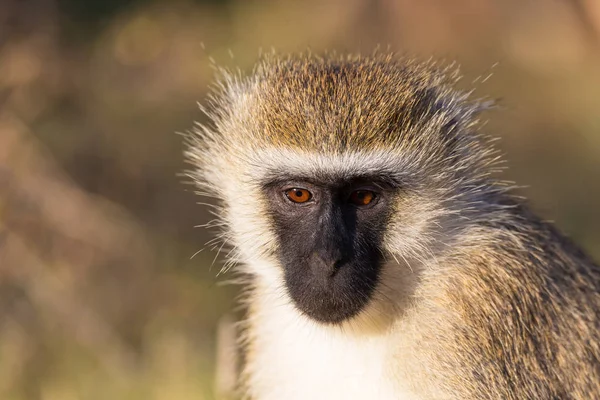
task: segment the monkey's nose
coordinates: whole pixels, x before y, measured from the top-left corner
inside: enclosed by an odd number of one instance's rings
[[[337,251],[316,251],[313,256],[313,271],[316,275],[321,276],[325,278],[332,278],[339,270],[343,263],[343,259],[341,252]]]

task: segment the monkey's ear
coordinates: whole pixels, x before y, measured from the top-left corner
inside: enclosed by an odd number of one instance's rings
[[[489,99],[469,100],[466,95],[464,100],[458,101],[450,111],[450,118],[444,122],[438,134],[442,135],[442,140],[447,156],[447,161],[454,165],[468,163],[481,162],[486,159],[488,160],[482,163],[490,165],[495,162],[490,155],[496,154],[491,143],[489,137],[481,133],[481,114],[489,110],[499,107],[496,101]],[[473,151],[474,148],[482,148],[486,151]]]
[[[430,104],[430,113],[431,123],[438,126],[432,130],[444,144],[448,155],[452,158],[460,157],[465,144],[473,141],[477,125],[480,123],[480,114],[491,109],[496,107],[496,103],[490,99],[472,100],[469,99],[469,93],[462,93],[441,91],[435,94],[435,98]]]
[[[495,101],[488,99],[470,101],[469,98],[470,93],[464,93],[458,92],[442,87],[428,87],[416,91],[411,102],[407,107],[408,111],[405,117],[407,119],[408,125],[418,127],[433,124],[438,125],[438,129],[442,134],[446,135],[472,126],[482,112],[489,110],[495,107]]]

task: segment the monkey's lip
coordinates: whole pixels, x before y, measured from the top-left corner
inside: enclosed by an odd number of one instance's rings
[[[305,269],[294,268],[294,271],[286,272],[285,276],[288,293],[298,310],[312,319],[322,323],[331,324],[341,323],[354,317],[362,311],[370,301],[377,282],[377,274],[362,274],[351,266],[342,266],[337,273],[325,279],[312,275]]]

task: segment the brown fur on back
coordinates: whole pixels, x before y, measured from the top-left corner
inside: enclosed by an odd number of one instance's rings
[[[446,300],[460,316],[453,327],[456,351],[466,373],[464,383],[473,386],[473,398],[506,399],[589,399],[600,398],[600,269],[549,224],[542,223],[522,206],[517,206],[508,213],[503,221],[484,228],[488,237],[484,246],[478,245],[469,253],[468,262],[458,259],[447,282]]]

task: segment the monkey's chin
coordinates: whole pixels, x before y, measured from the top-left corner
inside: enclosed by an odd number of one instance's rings
[[[360,313],[364,306],[350,305],[331,304],[314,307],[307,307],[300,303],[294,302],[297,309],[304,315],[314,321],[324,324],[333,325],[340,324],[351,319]]]
[[[348,268],[347,270],[342,270],[334,276],[326,279],[320,279],[301,270],[287,271],[285,275],[287,291],[297,309],[303,314],[313,320],[325,324],[340,324],[355,317],[366,308],[372,297],[377,283],[377,274],[374,270],[372,274],[360,274]]]

